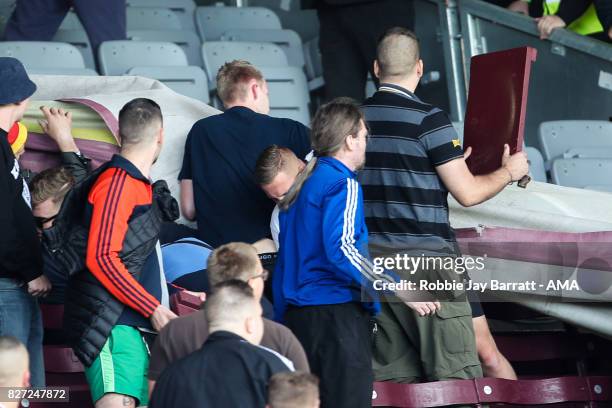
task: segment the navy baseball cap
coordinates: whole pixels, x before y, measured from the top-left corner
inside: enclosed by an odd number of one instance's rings
[[[24,67],[20,61],[11,57],[0,57],[0,105],[10,104],[20,102],[33,95],[37,88],[34,82],[31,81]]]

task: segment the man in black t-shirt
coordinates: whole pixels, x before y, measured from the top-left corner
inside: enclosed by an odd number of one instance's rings
[[[181,210],[184,217],[191,220],[196,219],[198,224],[199,238],[215,247],[230,242],[239,241],[251,243],[269,236],[269,222],[274,204],[260,189],[254,180],[253,174],[257,158],[264,149],[273,144],[287,147],[303,158],[310,150],[309,129],[295,120],[269,117],[268,87],[261,73],[246,61],[234,61],[223,65],[217,75],[217,92],[226,109],[223,114],[211,116],[198,121],[191,130],[186,141],[182,168],[179,174],[181,185]]]
[[[271,376],[280,372],[293,371],[293,364],[277,353],[258,345],[263,335],[262,310],[250,287],[246,282],[230,279],[215,286],[212,294],[205,303],[205,312],[210,334],[201,348],[169,366],[158,380],[151,398],[150,408],[163,408],[200,406],[204,407],[251,408],[264,407],[266,403],[267,385]]]

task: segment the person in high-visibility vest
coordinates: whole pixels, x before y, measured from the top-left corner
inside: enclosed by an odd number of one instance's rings
[[[536,18],[537,25],[542,39],[548,38],[554,29],[566,27],[570,30],[582,35],[587,35],[605,41],[612,42],[612,1],[608,0],[493,0],[486,0],[488,2],[503,6],[512,11]]]
[[[554,29],[561,28],[565,28],[578,34],[585,35],[591,35],[603,32],[604,30],[596,12],[594,4],[592,0],[540,0],[542,3],[542,8],[543,16],[536,19],[538,29],[540,33],[540,38],[545,39],[549,37]]]

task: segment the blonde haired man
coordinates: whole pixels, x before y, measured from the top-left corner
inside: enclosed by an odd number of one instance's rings
[[[289,119],[274,118],[269,116],[269,104],[267,83],[259,70],[246,61],[232,61],[221,67],[217,76],[217,92],[225,108],[224,114],[207,117],[195,123],[186,140],[182,169],[178,177],[181,182],[181,212],[188,219],[197,220],[200,239],[215,247],[230,242],[239,241],[252,243],[269,235],[269,221],[274,205],[259,188],[254,181],[255,164],[261,152],[273,144],[287,147],[303,158],[310,150],[308,129],[300,123]]]

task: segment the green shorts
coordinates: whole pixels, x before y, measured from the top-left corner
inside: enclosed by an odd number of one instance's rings
[[[136,399],[136,406],[146,406],[148,402],[148,390],[147,373],[149,362],[149,356],[147,347],[142,336],[138,330],[131,326],[117,325],[112,330],[100,353],[91,366],[85,368],[85,374],[91,390],[93,401],[97,401],[107,393],[115,393],[130,396]]]

